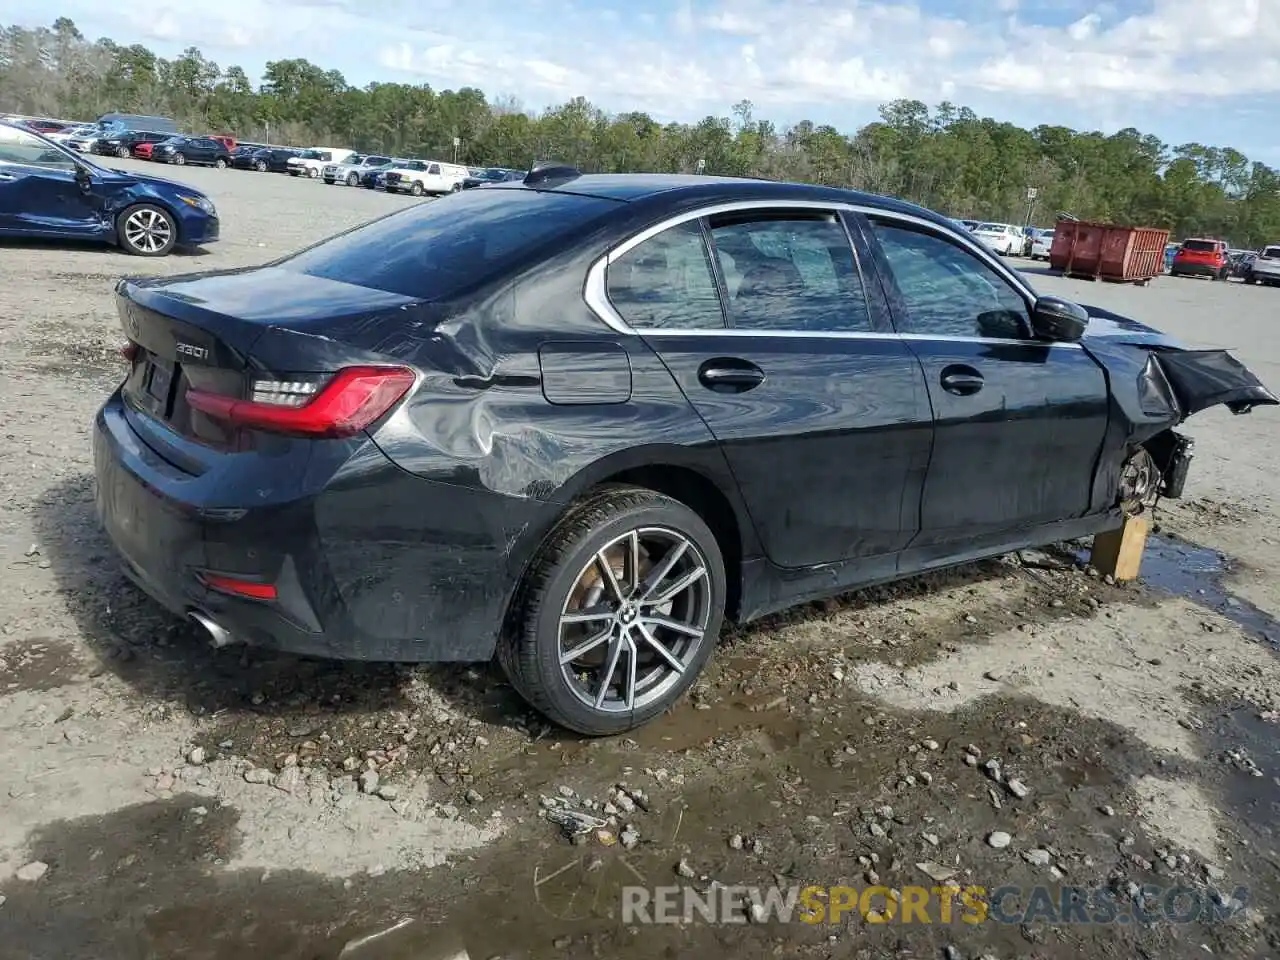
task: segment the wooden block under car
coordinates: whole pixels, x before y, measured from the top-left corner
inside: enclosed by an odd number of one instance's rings
[[[1127,517],[1120,528],[1095,535],[1089,562],[1104,575],[1110,574],[1117,582],[1130,581],[1138,577],[1145,548],[1150,531],[1149,514],[1143,513]]]

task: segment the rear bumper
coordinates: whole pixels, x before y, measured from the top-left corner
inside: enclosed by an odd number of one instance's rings
[[[479,661],[491,658],[519,570],[509,532],[542,529],[550,505],[426,480],[397,468],[370,442],[357,442],[358,453],[318,491],[283,504],[243,508],[222,503],[226,490],[175,468],[152,451],[132,428],[118,391],[98,412],[93,437],[98,516],[132,580],[178,617],[203,612],[240,642],[297,654],[334,659],[389,661]],[[276,585],[276,600],[252,600],[209,589],[199,578],[201,571]]]
[[[1223,266],[1216,266],[1208,264],[1184,263],[1175,261],[1171,268],[1171,273],[1179,275],[1204,276],[1221,276],[1227,268]]]

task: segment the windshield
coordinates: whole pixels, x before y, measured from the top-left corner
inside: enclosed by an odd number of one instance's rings
[[[1005,226],[1001,224],[991,223],[983,223],[977,227],[977,230],[981,232],[992,232],[999,233],[1004,232]]]
[[[602,198],[520,189],[495,188],[460,193],[447,200],[415,206],[348,231],[278,262],[278,267],[308,275],[422,299],[441,300],[494,276],[531,250],[548,248],[555,237],[582,234],[586,225],[612,210],[616,202]]]
[[[300,159],[320,159],[320,153],[315,150],[305,150],[296,155]]]

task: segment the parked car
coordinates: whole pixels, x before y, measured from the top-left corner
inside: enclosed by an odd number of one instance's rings
[[[39,118],[27,118],[19,121],[19,125],[34,132],[45,135],[62,131],[68,129],[70,125],[64,121]]]
[[[353,150],[333,148],[313,148],[299,152],[296,156],[289,159],[287,172],[292,176],[304,175],[315,180],[320,177],[324,166],[335,163],[342,163],[355,154]]]
[[[1018,234],[1017,228],[1009,224],[985,222],[978,225],[972,232],[974,236],[997,253],[1004,256],[1009,256],[1021,251],[1021,239]]]
[[[1226,242],[1218,240],[1201,238],[1185,239],[1175,253],[1170,272],[1172,276],[1207,276],[1213,280],[1226,280],[1230,272]]]
[[[112,155],[122,158],[130,157],[137,146],[143,143],[157,144],[170,138],[173,134],[164,132],[144,131],[127,131],[106,134],[95,141],[92,148],[93,153],[101,155]]]
[[[385,176],[387,171],[405,166],[414,161],[404,158],[394,158],[390,163],[366,167],[360,174],[360,185],[369,189],[385,189]]]
[[[119,282],[115,294],[133,358],[126,376],[97,413],[93,433],[98,513],[130,576],[165,607],[198,623],[216,645],[245,642],[317,656],[397,661],[500,659],[516,690],[554,721],[585,734],[614,734],[646,722],[674,705],[703,672],[726,616],[743,623],[800,602],[989,555],[1117,528],[1125,514],[1180,492],[1190,453],[1174,426],[1215,403],[1241,413],[1278,399],[1225,350],[1192,351],[1137,321],[1039,294],[987,247],[933,212],[897,200],[815,185],[663,175],[590,175],[539,164],[522,181],[465,191],[443,203],[413,205],[262,267]]]
[[[244,154],[236,153],[232,158],[233,165],[238,168],[252,169],[262,172],[287,172],[289,159],[297,156],[299,151],[291,148],[271,147],[267,147],[249,151]]]
[[[469,189],[493,183],[508,182],[522,180],[527,172],[503,168],[487,168],[473,172],[462,181],[462,189]]]
[[[963,219],[958,222],[971,232],[977,229],[977,227],[981,225],[979,221],[967,219]]]
[[[45,135],[50,139],[63,145],[70,145],[73,140],[96,136],[98,128],[93,124],[76,124]]]
[[[231,155],[225,145],[212,137],[179,136],[171,138],[156,145],[153,149],[153,158],[159,161],[178,165],[193,164],[207,165],[222,169],[229,166]]]
[[[1027,255],[1033,260],[1049,260],[1055,232],[1052,228],[1035,228],[1030,251]]]
[[[154,149],[158,144],[150,142],[143,142],[134,145],[132,149],[132,156],[137,159],[154,160],[153,153]]]
[[[210,138],[223,145],[229,153],[235,150],[239,144],[235,137],[227,135],[212,135]]]
[[[213,203],[202,192],[183,184],[130,172],[107,169],[49,139],[8,123],[0,123],[0,235],[98,241],[114,244],[130,254],[151,257],[164,256],[179,246],[195,246],[218,240],[220,223]]]
[[[387,192],[408,192],[415,196],[422,196],[426,194],[443,194],[460,191],[468,175],[467,168],[463,166],[432,161],[413,160],[401,166],[395,166],[385,171],[383,184]]]
[[[380,155],[368,155],[354,154],[342,163],[331,163],[324,166],[321,171],[324,181],[328,184],[342,183],[348,186],[358,186],[362,173],[371,169],[384,167],[392,163],[392,158]]]
[[[1251,282],[1252,272],[1252,267],[1260,253],[1253,251],[1244,251],[1240,256],[1231,263],[1231,276],[1240,278],[1247,282]]]
[[[1242,275],[1247,283],[1270,285],[1280,283],[1280,244],[1273,244],[1265,247],[1253,257]]]

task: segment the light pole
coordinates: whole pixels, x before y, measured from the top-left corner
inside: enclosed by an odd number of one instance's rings
[[[456,165],[458,157],[458,152],[461,142],[459,137],[455,136],[452,140],[453,152],[453,161]]]

